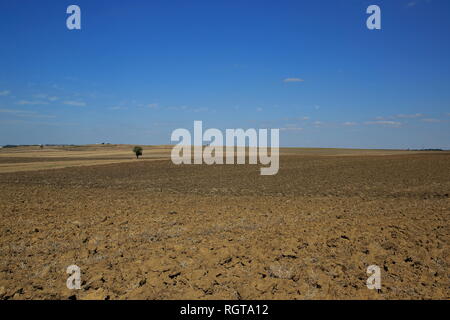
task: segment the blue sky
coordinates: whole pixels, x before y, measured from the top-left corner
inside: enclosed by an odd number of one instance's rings
[[[408,0],[372,1],[351,0],[291,1],[117,1],[113,0],[31,1],[0,1],[0,144],[25,144],[58,143],[82,144],[103,142],[139,144],[170,144],[170,133],[177,128],[192,129],[194,120],[202,120],[205,128],[281,128],[280,145],[306,147],[409,148],[450,148],[450,0]],[[66,7],[75,3],[81,7],[82,30],[67,30]],[[368,30],[366,8],[372,4],[380,5],[382,13],[382,30]]]

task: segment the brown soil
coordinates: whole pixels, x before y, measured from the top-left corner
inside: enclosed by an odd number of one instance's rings
[[[9,299],[304,299],[450,299],[449,276],[450,152],[427,153],[348,151],[305,151],[289,149],[281,156],[279,173],[274,176],[259,176],[259,165],[173,165],[170,160],[147,161],[143,159],[120,163],[88,165],[58,169],[0,173],[0,256],[0,298]],[[82,270],[82,290],[66,289],[66,268],[74,263]],[[367,267],[374,264],[381,267],[382,291],[366,289]],[[3,163],[25,163],[2,150]],[[25,153],[19,157],[34,157]],[[44,164],[48,157],[41,155]]]

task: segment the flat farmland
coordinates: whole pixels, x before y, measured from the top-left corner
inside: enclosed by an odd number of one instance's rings
[[[279,173],[274,176],[260,176],[260,165],[175,165],[170,161],[170,146],[144,147],[144,156],[137,160],[127,145],[93,145],[76,147],[25,147],[0,149],[0,298],[5,299],[406,299],[449,299],[450,227],[450,152],[425,152],[378,150],[312,149],[281,149]],[[370,264],[381,267],[382,289],[378,291],[366,288],[367,268]],[[66,267],[74,264],[81,268],[81,290],[68,290]]]

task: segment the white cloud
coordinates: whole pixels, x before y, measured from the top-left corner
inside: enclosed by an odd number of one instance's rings
[[[423,2],[430,3],[433,1],[431,0],[411,0],[413,1],[409,1],[406,5],[407,8],[411,8],[416,6],[420,4],[421,3],[425,3]]]
[[[214,110],[210,110],[209,108],[205,107],[201,107],[195,108],[184,105],[180,106],[173,106],[165,108],[168,110],[177,111],[192,112],[196,113],[203,112],[210,112],[208,111],[214,112]]]
[[[343,125],[346,126],[354,126],[358,124],[355,122],[344,122]]]
[[[257,108],[256,109],[257,112],[261,112],[264,110],[260,107],[259,107]]]
[[[36,101],[32,100],[34,101],[25,100],[21,100],[16,103],[16,104],[21,105],[46,105],[49,103],[45,101]]]
[[[302,116],[304,117],[289,117],[281,118],[281,120],[286,121],[297,121],[295,120],[301,121],[305,121],[310,119],[310,117],[306,116]]]
[[[192,110],[192,111],[197,113],[200,112],[207,112],[209,109],[205,107],[200,107],[202,108],[197,108]]]
[[[38,94],[34,94],[33,97],[37,99],[45,99],[49,101],[53,101],[51,102],[58,100],[59,98],[55,96],[49,96],[48,94],[40,93]]]
[[[424,119],[422,119],[423,122],[432,123],[437,123],[442,122],[440,119],[428,118]]]
[[[383,117],[385,116],[379,116],[374,119],[380,121],[385,120],[404,119],[413,119],[420,118],[424,116],[424,114],[420,113],[416,113],[414,114],[399,114],[392,116],[393,115],[389,116]]]
[[[380,120],[378,121],[369,121],[364,123],[367,125],[380,125],[385,126],[400,127],[402,123],[401,122],[393,121],[384,120]]]
[[[0,109],[0,112],[3,113],[20,114],[31,114],[35,113],[35,112],[23,110],[9,109]]]
[[[43,94],[42,93],[38,94],[34,94],[33,97],[39,99],[45,99],[47,96],[47,94]]]
[[[320,121],[316,121],[312,124],[314,124],[314,126],[318,127],[324,125],[324,122]]]
[[[66,105],[74,106],[78,107],[82,107],[86,106],[86,103],[81,101],[64,101],[63,103]]]
[[[298,82],[302,82],[305,80],[298,78],[285,78],[283,81],[283,82],[288,83]]]
[[[286,127],[280,128],[280,131],[301,131],[304,129],[300,127],[294,127],[288,126]]]
[[[395,117],[398,118],[405,118],[405,119],[409,118],[413,119],[411,118],[418,118],[423,117],[423,114],[419,113],[415,113],[417,114],[400,114]]]
[[[15,116],[22,117],[44,118],[55,118],[55,116],[47,115],[43,115],[33,111],[24,110],[10,109],[0,109],[0,113],[6,113],[11,114]]]
[[[118,106],[114,106],[112,107],[107,108],[110,110],[125,110],[128,108],[124,107]]]
[[[2,90],[4,91],[0,91],[0,96],[6,96],[10,94],[10,91],[8,90]]]

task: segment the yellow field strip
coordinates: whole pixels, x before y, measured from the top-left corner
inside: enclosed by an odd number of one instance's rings
[[[30,171],[45,170],[66,168],[70,167],[91,166],[110,164],[119,163],[123,163],[137,161],[149,161],[166,160],[170,160],[170,158],[155,158],[153,159],[143,159],[135,160],[137,159],[119,160],[80,160],[54,161],[36,162],[24,163],[16,163],[0,164],[0,173],[21,172],[26,171]]]

